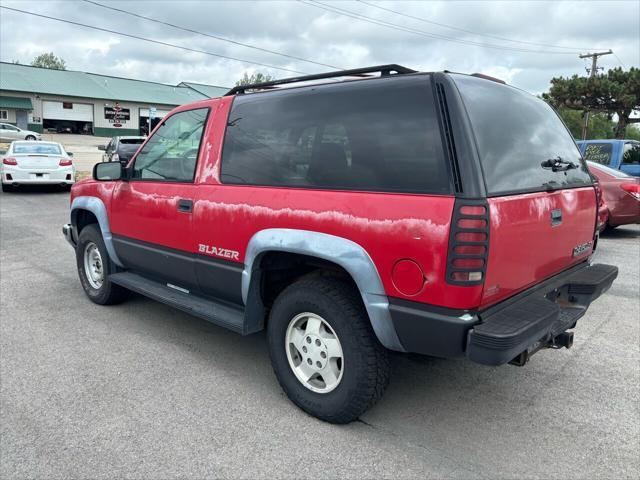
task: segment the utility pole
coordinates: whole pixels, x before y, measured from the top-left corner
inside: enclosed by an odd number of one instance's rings
[[[610,50],[603,52],[590,53],[578,55],[580,59],[588,58],[592,58],[592,66],[590,70],[586,69],[589,74],[590,78],[594,78],[597,73],[598,68],[603,68],[601,67],[597,67],[597,63],[598,57],[614,53]],[[582,140],[586,140],[588,126],[589,116],[589,111],[587,110],[584,115],[582,129]]]

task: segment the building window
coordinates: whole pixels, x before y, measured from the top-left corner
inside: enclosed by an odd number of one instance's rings
[[[69,102],[63,102],[63,109],[73,109],[73,103]]]
[[[7,120],[8,118],[8,111],[6,110],[0,110],[0,120]]]

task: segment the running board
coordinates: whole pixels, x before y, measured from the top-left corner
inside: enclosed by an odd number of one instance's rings
[[[245,331],[244,310],[239,307],[234,307],[227,304],[204,298],[169,287],[161,283],[131,272],[122,272],[109,275],[109,280],[116,284],[143,295],[225,328],[244,335],[250,333]]]

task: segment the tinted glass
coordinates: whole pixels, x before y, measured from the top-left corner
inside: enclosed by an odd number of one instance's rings
[[[19,143],[14,144],[13,149],[13,153],[18,154],[33,154],[54,155],[58,155],[62,154],[60,146],[53,144],[48,144],[29,142]]]
[[[640,164],[640,144],[626,143],[624,147],[624,151],[623,156],[622,163],[628,165],[636,165]]]
[[[612,153],[612,143],[589,143],[585,144],[584,157],[587,160],[604,165],[608,165],[611,163]]]
[[[589,168],[593,170],[599,170],[609,175],[613,176],[617,178],[631,178],[631,176],[622,171],[611,168],[594,162],[587,162]]]
[[[571,135],[557,115],[546,102],[518,89],[491,81],[464,75],[452,75],[459,89],[468,112],[475,135],[489,195],[522,191],[534,191],[590,185],[592,180]],[[551,168],[542,168],[541,163],[558,157],[563,161],[575,164],[579,168],[553,172]]]
[[[145,145],[136,158],[131,178],[164,181],[174,181],[191,182],[194,178],[199,149],[209,109],[204,108],[176,113],[163,122]]]
[[[118,146],[118,153],[121,158],[125,158],[130,159],[135,153],[143,142],[143,139],[134,143],[127,143],[121,142]]]
[[[426,76],[324,85],[236,97],[229,118],[224,144],[221,178],[224,183],[363,190],[441,193],[450,191],[449,182],[429,80]]]

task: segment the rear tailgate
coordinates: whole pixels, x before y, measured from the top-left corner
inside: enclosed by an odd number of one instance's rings
[[[596,205],[594,188],[589,187],[549,192],[524,194],[489,199],[490,215],[490,249],[482,301],[484,307],[510,296],[563,270],[586,259],[592,251]]]
[[[488,80],[460,75],[453,75],[468,113],[474,134],[484,178],[490,213],[489,257],[487,263],[481,307],[486,307],[525,289],[586,259],[592,250],[597,214],[595,189],[585,163],[572,137],[555,112],[542,100],[521,90]]]

